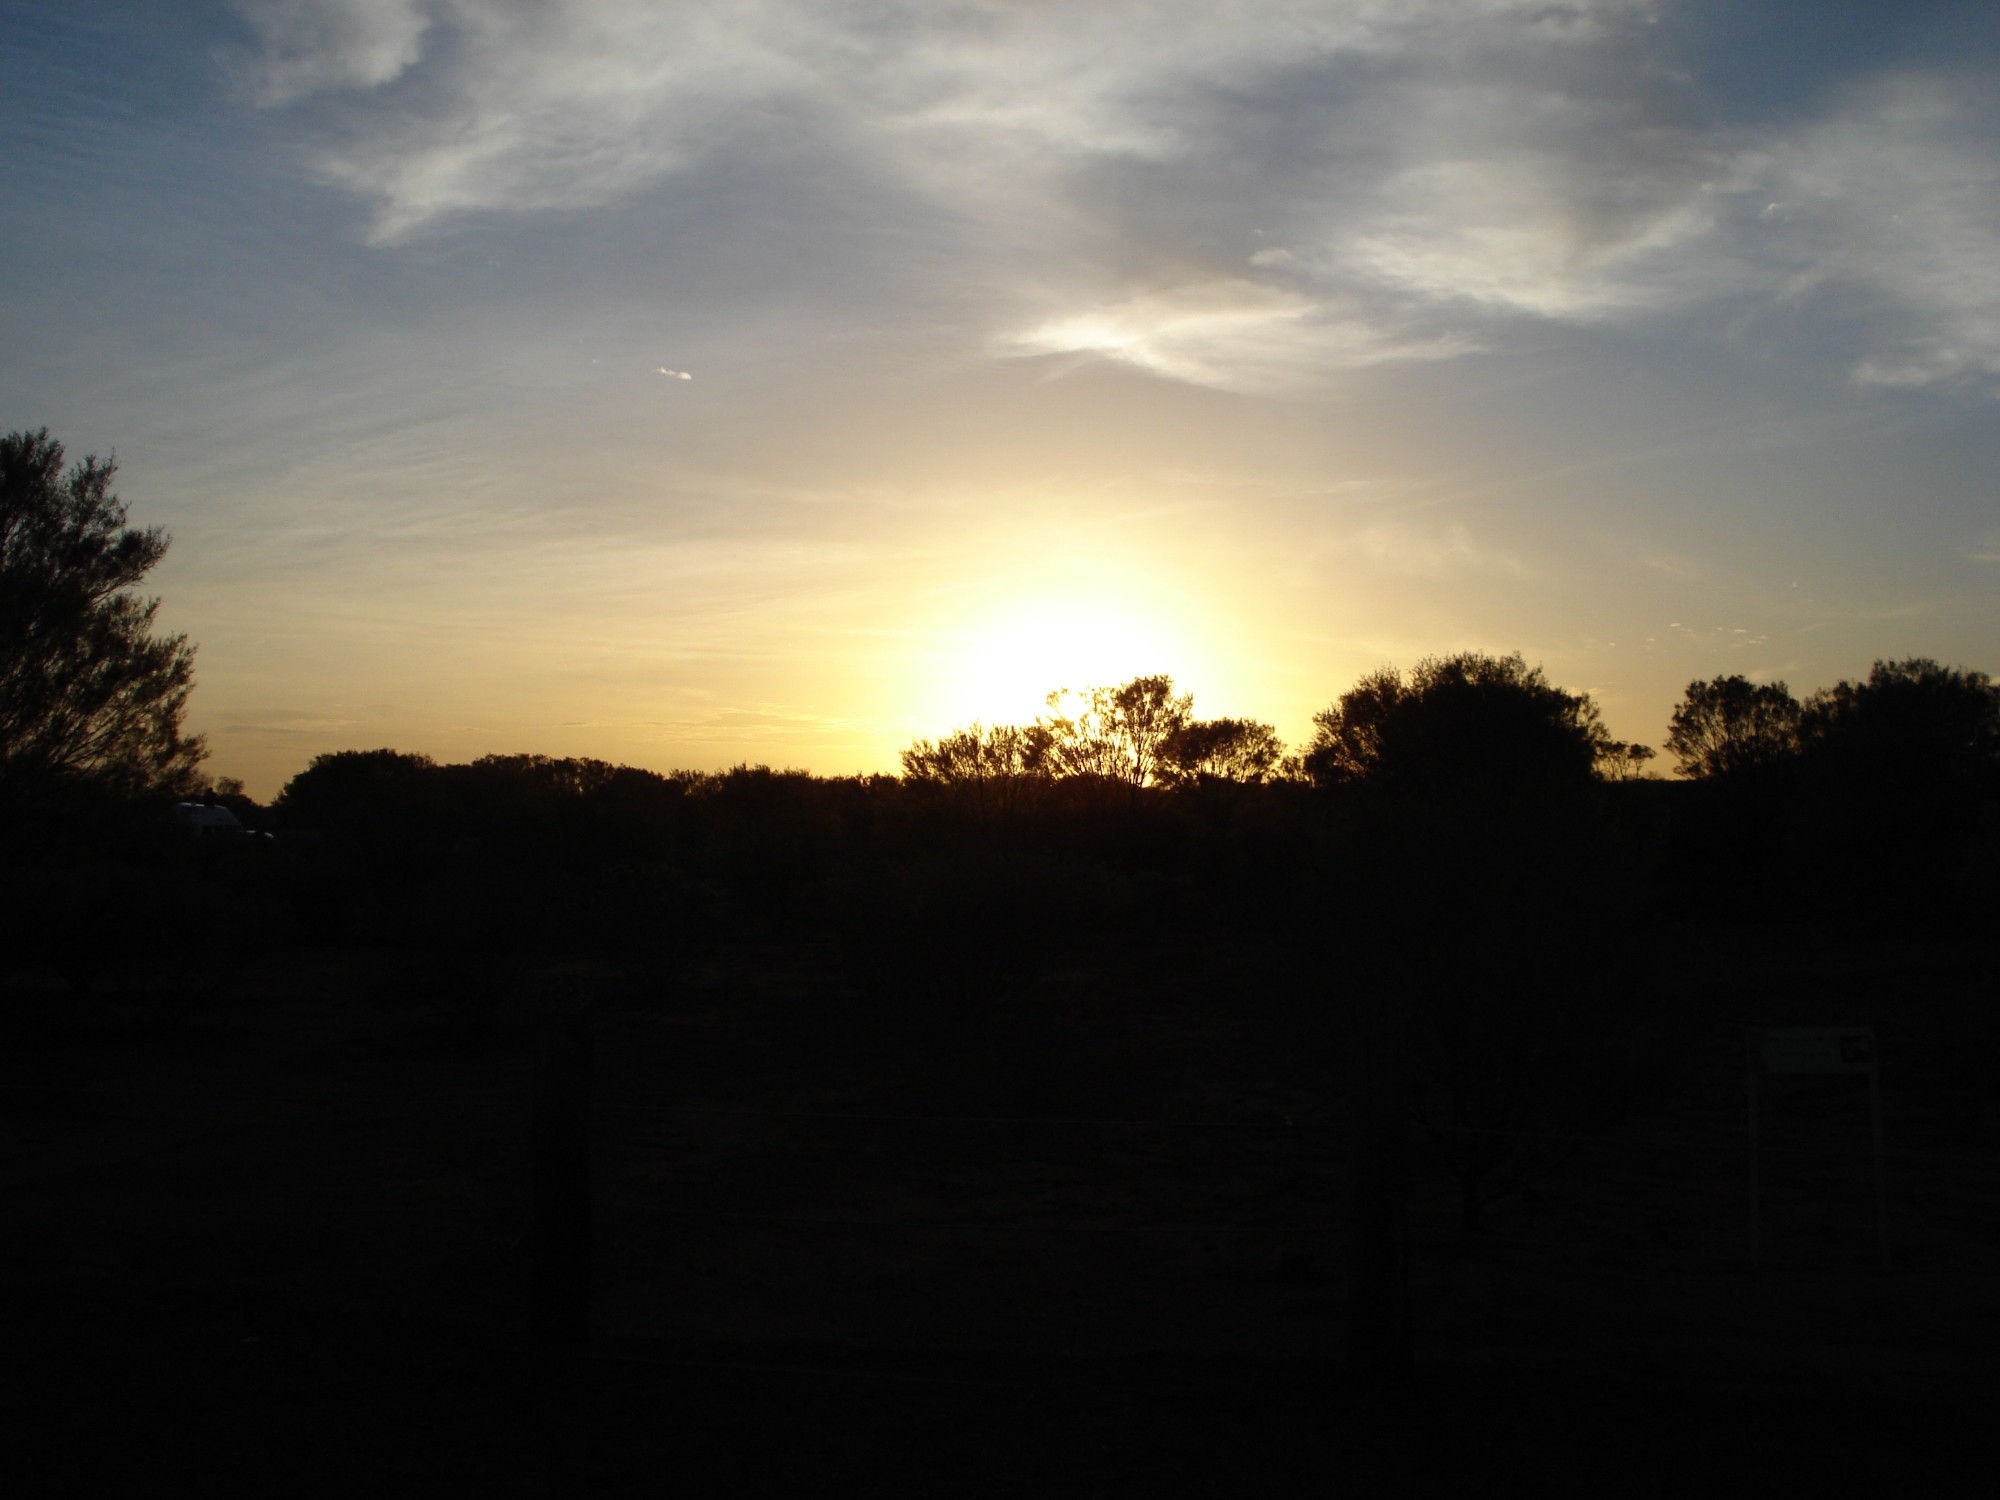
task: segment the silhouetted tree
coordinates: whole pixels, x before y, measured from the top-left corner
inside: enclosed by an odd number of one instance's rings
[[[1984,673],[1943,666],[1927,657],[1875,662],[1865,683],[1845,681],[1813,695],[1799,714],[1799,741],[1815,764],[1847,781],[1876,790],[1926,790],[1960,797],[1991,788],[2000,764],[2000,690]]]
[[[1667,748],[1676,757],[1678,773],[1689,778],[1712,779],[1764,773],[1792,758],[1798,753],[1801,708],[1783,681],[1759,685],[1739,675],[1719,676],[1707,682],[1689,682],[1683,700],[1671,717]]]
[[[1276,776],[1283,757],[1283,746],[1271,725],[1247,720],[1223,719],[1185,723],[1168,735],[1160,748],[1161,779],[1171,784],[1200,783],[1203,779],[1258,784]]]
[[[960,826],[969,825],[980,837],[990,838],[1017,812],[1032,791],[1051,775],[1053,736],[1044,725],[986,727],[977,723],[932,741],[920,739],[900,753],[905,781],[937,797]]]
[[[1050,760],[1059,775],[1100,777],[1142,787],[1157,784],[1164,770],[1163,749],[1172,736],[1189,724],[1192,708],[1191,694],[1174,695],[1172,679],[1165,675],[1140,676],[1117,688],[1093,687],[1078,693],[1058,689],[1046,698],[1052,714],[1039,722],[1051,737]],[[1078,700],[1075,707],[1063,713],[1070,698]]]
[[[1470,652],[1421,660],[1406,679],[1393,666],[1372,673],[1315,718],[1316,733],[1303,758],[1303,769],[1316,786],[1362,785],[1416,794],[1477,793],[1583,785],[1611,741],[1591,698],[1557,688],[1518,654],[1501,657]]]
[[[905,778],[949,784],[986,782],[1007,777],[1045,774],[1050,768],[1053,735],[1043,726],[982,725],[976,722],[969,727],[940,737],[936,742],[921,738],[900,753]]]
[[[0,777],[12,782],[52,776],[84,777],[130,795],[192,791],[205,750],[201,737],[183,737],[182,719],[193,684],[193,649],[183,636],[151,636],[158,603],[128,592],[164,555],[171,539],[157,527],[142,531],[125,526],[126,508],[109,489],[116,465],[89,457],[64,472],[64,448],[43,430],[0,438]]]
[[[2000,692],[1985,674],[1916,658],[1875,664],[1867,678],[1813,694],[1800,717],[1799,883],[1823,902],[1861,902],[1871,909],[1922,911],[1982,907],[1994,876],[1994,831],[2000,824]]]
[[[321,753],[282,789],[272,808],[286,826],[342,833],[390,834],[407,832],[435,777],[436,764],[429,756],[386,749]]]
[[[1599,749],[1597,760],[1599,774],[1609,780],[1624,781],[1644,779],[1647,775],[1646,767],[1656,756],[1656,751],[1648,744],[1610,741]]]

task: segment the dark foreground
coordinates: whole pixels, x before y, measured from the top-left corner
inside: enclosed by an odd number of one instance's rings
[[[1414,1374],[1396,1396],[1346,1371],[1338,1031],[1242,996],[1312,993],[1254,950],[1184,948],[1053,972],[1008,1021],[970,1041],[909,1040],[854,1016],[824,955],[799,947],[722,949],[663,1009],[604,1012],[597,1027],[594,1344],[550,1355],[527,1342],[530,1052],[518,1028],[471,1050],[377,984],[356,954],[281,953],[196,1012],[70,1011],[9,1038],[4,1117],[8,1360],[27,1393],[10,1410],[8,1493],[565,1494],[798,1490],[936,1494],[1383,1493],[1452,1489],[1703,1493],[1759,1486],[1953,1493],[1989,1450],[2000,1330],[2000,1170],[1987,1070],[1992,965],[1983,948],[1825,947],[1720,961],[1712,947],[1670,960],[1738,985],[1686,985],[1688,1068],[1654,1106],[1612,1136],[1523,1160],[1525,1180],[1468,1238],[1454,1224],[1452,1190],[1419,1165],[1411,1203]],[[1864,1123],[1849,1089],[1772,1096],[1765,1264],[1744,1264],[1740,1073],[1731,1064],[1742,996],[1773,1019],[1884,1021],[1896,1266],[1877,1263]],[[16,989],[17,1019],[47,997]]]
[[[1354,1401],[1334,1367],[1195,1357],[1056,1361],[965,1357],[869,1359],[806,1349],[695,1353],[632,1349],[550,1360],[515,1349],[233,1342],[196,1345],[113,1344],[17,1349],[16,1368],[31,1377],[25,1493],[296,1492],[303,1486],[375,1494],[581,1494],[859,1486],[876,1493],[1122,1495],[1193,1493],[1384,1493],[1449,1485],[1544,1494],[1601,1485],[1626,1493],[1701,1493],[1832,1483],[1841,1491],[1957,1492],[1990,1437],[1991,1402],[1973,1391],[1949,1401],[1733,1395],[1648,1385],[1604,1372],[1422,1369],[1399,1404]]]

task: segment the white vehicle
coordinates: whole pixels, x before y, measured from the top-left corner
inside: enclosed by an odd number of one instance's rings
[[[272,837],[246,828],[230,809],[219,804],[200,802],[179,802],[173,810],[177,822],[205,841],[235,841]]]

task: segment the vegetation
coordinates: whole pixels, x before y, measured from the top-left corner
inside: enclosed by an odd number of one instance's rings
[[[1530,668],[1519,654],[1497,657],[1468,652],[1420,661],[1406,680],[1393,666],[1371,674],[1314,718],[1316,733],[1304,756],[1304,772],[1319,787],[1371,785],[1422,795],[1510,794],[1527,789],[1585,785],[1600,759],[1615,747],[1588,695],[1568,693],[1550,683],[1539,667]]]
[[[192,790],[205,747],[199,737],[184,737],[180,729],[192,681],[193,650],[182,636],[156,637],[151,634],[158,603],[130,593],[165,553],[170,539],[158,527],[142,531],[126,526],[126,508],[109,489],[116,465],[89,457],[64,472],[64,448],[43,430],[0,437],[0,783],[17,794],[26,786],[81,780],[122,795],[175,794]]]
[[[1798,750],[1800,707],[1783,681],[1759,685],[1738,674],[1690,684],[1670,723],[1667,745],[1683,777],[1713,779],[1754,775],[1789,760]]]

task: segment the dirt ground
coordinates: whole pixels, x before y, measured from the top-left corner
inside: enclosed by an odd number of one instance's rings
[[[17,985],[0,1152],[8,1202],[5,1266],[16,1355],[39,1373],[35,1426],[45,1483],[187,1471],[230,1483],[310,1453],[357,1483],[417,1491],[476,1476],[488,1491],[643,1490],[691,1472],[724,1484],[856,1470],[885,1486],[1088,1494],[1498,1474],[1543,1480],[1609,1468],[1628,1479],[1881,1470],[1906,1481],[1969,1444],[1990,1408],[2000,1317],[2000,1132],[1968,1040],[1990,1035],[1991,963],[1974,948],[1735,946],[1727,936],[1676,939],[1671,961],[1689,993],[1685,1071],[1670,1100],[1614,1137],[1538,1142],[1530,1192],[1495,1206],[1478,1236],[1458,1233],[1449,1183],[1420,1170],[1411,1204],[1414,1383],[1392,1408],[1353,1388],[1345,1369],[1339,1030],[1297,966],[1256,942],[1189,942],[1054,967],[980,1029],[915,1039],[860,1005],[827,949],[768,943],[719,947],[658,1004],[600,1003],[594,1033],[595,1282],[591,1350],[555,1359],[527,1346],[532,1055],[523,1014],[507,1008],[489,1046],[464,1049],[441,1016],[398,995],[365,953],[267,954],[210,1004],[168,1020],[103,1001],[77,1006]],[[1765,1259],[1746,1263],[1741,1018],[1750,1004],[1770,1022],[1883,1020],[1893,1267],[1879,1265],[1865,1095],[1850,1079],[1800,1080],[1765,1099]]]

